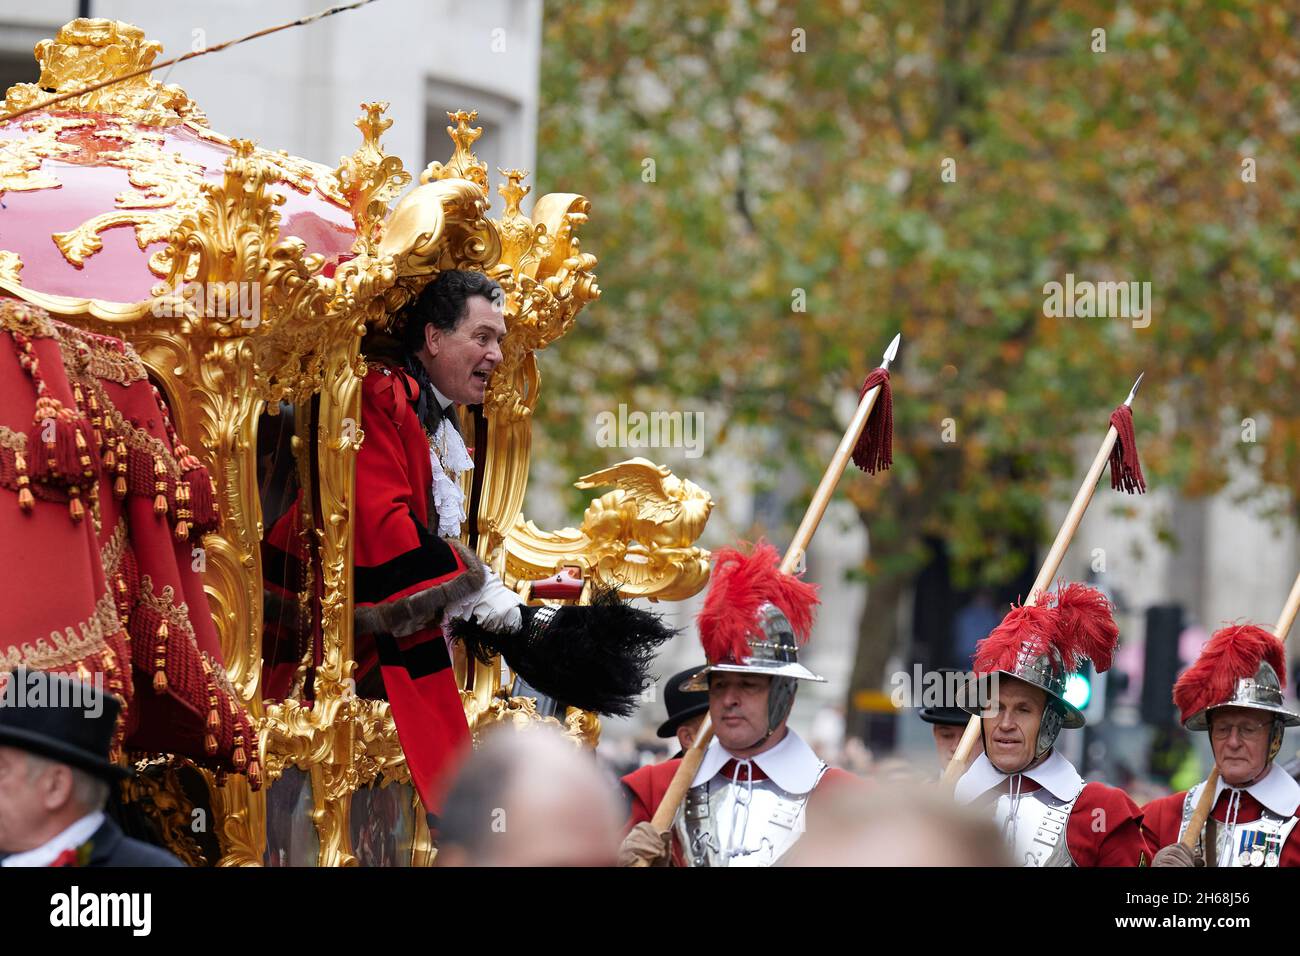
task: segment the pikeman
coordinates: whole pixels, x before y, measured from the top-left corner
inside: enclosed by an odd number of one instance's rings
[[[1085,783],[1073,765],[1054,748],[1061,730],[1083,728],[1086,717],[1064,697],[1066,680],[1086,656],[1099,673],[1108,669],[1119,638],[1108,601],[1098,590],[1072,583],[1054,594],[1055,604],[1014,608],[993,632],[977,645],[973,676],[967,687],[966,711],[980,717],[984,751],[958,781],[954,795],[959,804],[990,805],[1015,862],[1028,866],[1140,866],[1151,860],[1139,808],[1123,791],[1097,782]]]
[[[1172,693],[1186,730],[1208,732],[1215,763],[1208,780],[1189,790],[1154,800],[1143,809],[1147,823],[1159,847],[1153,866],[1300,867],[1300,837],[1293,837],[1300,805],[1300,784],[1275,761],[1281,747],[1285,728],[1300,725],[1300,715],[1284,706],[1285,667],[1283,641],[1300,604],[1300,576],[1273,633],[1254,625],[1228,626],[1217,631],[1203,647],[1197,659],[1177,680]]]
[[[633,796],[631,829],[620,851],[621,866],[767,866],[777,861],[800,838],[812,796],[855,776],[827,766],[787,724],[799,680],[823,680],[798,662],[798,644],[809,636],[817,589],[793,576],[849,460],[870,474],[891,466],[892,412],[888,367],[895,357],[901,336],[895,336],[881,362],[864,380],[857,409],[779,566],[775,549],[762,543],[748,556],[730,548],[719,553],[698,625],[708,664],[681,687],[708,691],[708,714],[684,757],[642,769],[623,780]]]
[[[632,829],[620,855],[624,865],[638,860],[657,865],[722,866],[766,866],[775,863],[802,835],[809,806],[835,785],[858,780],[851,773],[828,767],[787,723],[800,681],[824,681],[798,661],[798,647],[810,632],[817,588],[778,570],[779,556],[773,546],[761,542],[749,556],[729,548],[719,552],[706,601],[697,621],[708,664],[681,685],[682,691],[707,691],[710,719],[715,731],[671,832],[662,834],[650,823],[682,760],[676,759],[643,768],[623,779],[632,796]]]
[[[1119,637],[1109,602],[1099,591],[1074,583],[1051,595],[1048,590],[1109,460],[1113,489],[1134,493],[1146,490],[1138,459],[1131,405],[1143,377],[1139,376],[1125,401],[1110,415],[1110,426],[1022,608],[1013,608],[999,626],[976,647],[973,678],[967,684],[966,708],[973,715],[943,779],[956,782],[955,797],[961,803],[989,802],[1011,849],[1013,860],[1027,866],[1144,866],[1150,858],[1138,807],[1122,791],[1096,783],[1085,783],[1070,762],[1053,748],[1060,730],[1084,727],[1084,715],[1064,698],[1065,681],[1084,657],[1091,660],[1098,674],[1108,668]],[[985,752],[966,769],[965,763],[977,740],[982,740]]]

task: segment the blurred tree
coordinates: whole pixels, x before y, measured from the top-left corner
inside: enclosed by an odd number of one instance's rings
[[[548,6],[542,65],[539,191],[581,190],[594,204],[583,242],[598,255],[603,296],[543,367],[564,370],[565,388],[548,389],[538,420],[564,471],[608,462],[588,427],[598,409],[722,406],[733,425],[762,425],[775,443],[761,465],[804,476],[805,491],[790,507],[797,519],[843,428],[842,405],[898,329],[905,337],[895,376],[895,469],[881,478],[841,483],[870,534],[869,591],[852,688],[878,688],[896,639],[896,605],[926,555],[926,534],[944,539],[961,584],[999,583],[1024,570],[1023,540],[1043,538],[1044,499],[1076,484],[1080,451],[1091,452],[1138,371],[1148,372],[1136,420],[1150,483],[1195,496],[1219,490],[1234,469],[1295,493],[1300,466],[1300,418],[1296,405],[1300,114],[1293,93],[1300,78],[1300,14],[1281,5],[1189,0],[1168,11],[1079,0],[747,3],[728,0],[572,0]],[[1151,322],[1047,316],[1044,284],[1076,280],[1151,282]]]

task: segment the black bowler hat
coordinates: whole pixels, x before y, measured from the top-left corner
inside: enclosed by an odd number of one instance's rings
[[[20,668],[9,674],[0,674],[0,683],[6,684],[0,692],[0,745],[16,748],[66,764],[110,781],[132,777],[131,771],[112,762],[108,757],[121,706],[115,696],[68,675]]]
[[[943,705],[921,708],[919,715],[923,721],[934,724],[965,727],[968,723],[971,715],[956,705],[957,690],[961,685],[961,681],[950,681],[947,675],[961,675],[964,680],[967,673],[957,668],[938,668],[933,672],[941,677],[943,692]]]
[[[661,738],[673,737],[681,723],[708,710],[708,691],[686,691],[681,689],[702,667],[697,666],[678,673],[668,681],[664,694],[665,705],[669,718],[657,729],[657,736]]]

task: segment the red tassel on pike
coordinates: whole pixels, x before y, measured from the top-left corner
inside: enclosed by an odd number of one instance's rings
[[[1121,404],[1112,414],[1110,422],[1117,430],[1118,436],[1109,459],[1113,489],[1140,494],[1145,492],[1146,486],[1136,446],[1135,433],[1131,407]]]
[[[874,474],[879,470],[888,470],[892,464],[892,400],[889,371],[878,366],[866,377],[860,392],[859,401],[875,386],[880,386],[880,392],[852,453],[852,460],[857,467],[869,474]]]

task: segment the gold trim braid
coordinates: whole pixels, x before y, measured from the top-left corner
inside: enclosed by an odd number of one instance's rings
[[[117,633],[121,628],[115,605],[110,595],[106,594],[99,598],[91,617],[65,629],[63,634],[53,630],[47,638],[39,638],[32,642],[25,642],[0,653],[0,666],[5,670],[13,670],[21,666],[39,670],[52,670],[67,667],[107,651],[106,637]]]

